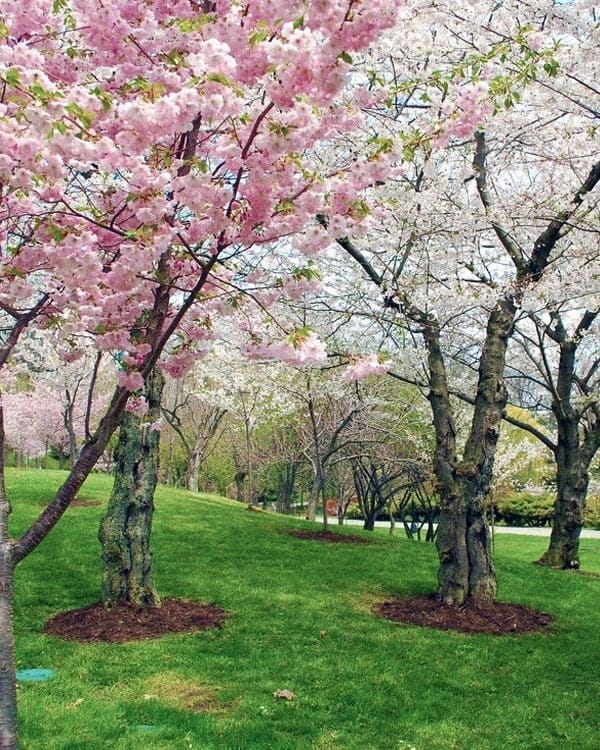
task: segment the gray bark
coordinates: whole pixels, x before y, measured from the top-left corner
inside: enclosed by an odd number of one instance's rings
[[[462,460],[458,460],[456,452],[456,437],[444,361],[439,340],[439,327],[431,320],[423,331],[428,352],[431,387],[429,398],[433,410],[436,439],[434,466],[440,496],[441,506],[436,544],[440,558],[438,595],[444,603],[462,605],[468,598],[484,603],[494,601],[497,589],[496,577],[491,555],[491,537],[484,513],[484,504],[490,488],[495,453],[503,413],[507,399],[504,377],[506,350],[514,319],[515,307],[511,300],[503,299],[497,303],[489,318],[484,346],[479,365],[479,379],[471,427]]]
[[[324,497],[323,487],[324,485],[324,480],[322,472],[322,469],[319,464],[315,469],[315,473],[307,506],[305,515],[305,519],[314,521],[316,517],[316,513],[320,497]],[[327,528],[327,518],[325,512],[324,517],[324,527]]]
[[[71,467],[75,465],[77,458],[77,440],[74,426],[73,417],[75,402],[75,395],[72,396],[68,388],[65,391],[65,395],[66,401],[63,407],[63,422],[68,434],[69,442],[69,461]]]
[[[186,485],[188,490],[194,492],[198,492],[200,471],[203,463],[209,453],[209,446],[212,440],[214,442],[220,424],[227,412],[226,410],[218,407],[214,407],[204,424],[197,427],[198,431],[193,446],[190,448],[185,440],[183,441],[185,446],[189,453],[189,463],[186,478]],[[178,432],[179,436],[183,438],[182,432]]]
[[[549,546],[539,562],[545,566],[570,570],[579,569],[579,542],[581,530],[583,526],[583,513],[587,491],[587,472],[581,475],[580,480],[574,487],[572,483],[562,483],[558,490],[554,510],[554,519]]]
[[[283,468],[283,474],[278,488],[276,504],[276,509],[278,513],[290,514],[291,502],[293,494],[297,472],[297,464],[291,461],[287,461]]]
[[[308,400],[307,402],[311,425],[314,453],[314,459],[313,463],[314,477],[306,513],[306,520],[315,520],[319,497],[322,497],[323,505],[323,524],[325,530],[328,526],[327,510],[325,498],[324,487],[325,482],[324,475],[324,462],[321,451],[319,432],[313,399],[310,390],[310,379],[309,381]]]
[[[195,446],[191,456],[191,460],[188,469],[188,473],[186,479],[186,485],[188,490],[192,492],[198,492],[200,470],[204,454],[204,445],[199,445],[198,442]]]
[[[556,388],[552,389],[552,410],[557,424],[557,441],[553,449],[556,465],[557,496],[555,500],[553,526],[549,546],[539,562],[543,565],[570,570],[579,568],[579,540],[584,521],[584,516],[589,480],[589,467],[600,445],[600,411],[596,395],[588,392],[585,379],[575,378],[577,350],[583,335],[597,317],[598,311],[587,312],[583,316],[574,336],[569,338],[562,322],[560,315],[556,314],[554,327],[546,330],[559,346],[560,353]],[[582,411],[574,406],[572,396],[576,379],[583,394],[587,396],[589,413],[586,420]]]

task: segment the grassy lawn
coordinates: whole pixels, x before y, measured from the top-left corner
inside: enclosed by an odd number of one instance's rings
[[[591,750],[600,747],[600,607],[600,540],[582,541],[582,568],[592,574],[552,572],[530,563],[545,549],[544,538],[497,536],[496,557],[501,599],[526,604],[553,614],[557,621],[551,634],[520,636],[471,636],[400,625],[374,618],[369,609],[382,598],[429,592],[435,587],[436,558],[433,546],[376,533],[374,545],[333,545],[293,538],[286,533],[304,522],[245,510],[233,502],[162,488],[158,490],[154,540],[156,585],[161,595],[215,602],[230,613],[223,629],[122,645],[77,645],[40,634],[43,624],[52,614],[98,601],[100,575],[97,530],[102,507],[71,507],[55,530],[17,570],[15,618],[18,668],[50,667],[58,671],[54,681],[19,685],[21,748],[32,750],[241,750],[249,748],[260,750],[388,750],[463,750]],[[12,528],[14,534],[35,514],[63,476],[59,471],[15,471],[8,473],[8,490],[14,505]],[[110,489],[110,478],[98,475],[90,478],[78,498],[104,501]],[[273,692],[286,689],[296,694],[292,701],[274,699]]]

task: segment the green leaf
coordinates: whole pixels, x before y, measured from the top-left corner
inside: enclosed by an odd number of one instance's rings
[[[52,238],[56,243],[60,243],[64,238],[67,234],[67,231],[63,229],[54,223],[50,223],[48,226],[48,230]]]
[[[261,24],[257,28],[257,29],[250,34],[248,38],[248,42],[250,47],[255,47],[268,38],[270,34],[270,31],[268,27]]]
[[[47,102],[51,97],[51,93],[46,90],[37,82],[32,85],[31,90],[31,94],[38,99],[43,102]]]
[[[220,83],[226,86],[230,87],[234,85],[234,81],[224,74],[216,72],[212,72],[207,75],[207,80]]]
[[[110,111],[112,104],[112,96],[107,92],[102,89],[98,86],[91,89],[91,93],[93,94],[101,101],[102,107],[105,112]]]
[[[19,69],[11,67],[7,69],[4,77],[7,83],[11,86],[19,86],[21,81],[20,80],[20,73]]]

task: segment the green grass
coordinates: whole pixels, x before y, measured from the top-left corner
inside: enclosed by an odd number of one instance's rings
[[[373,617],[369,608],[379,599],[432,591],[437,560],[432,546],[378,533],[372,546],[332,545],[292,538],[285,532],[303,522],[260,513],[249,513],[237,503],[162,488],[158,490],[154,541],[156,585],[162,595],[216,602],[230,614],[222,630],[121,645],[77,645],[40,634],[43,624],[52,614],[98,601],[100,573],[97,529],[102,507],[71,507],[54,531],[17,570],[15,618],[18,668],[53,667],[58,675],[51,682],[18,686],[22,748],[32,750],[245,750],[388,750],[449,750],[567,750],[599,748],[600,541],[582,541],[582,568],[596,575],[558,573],[530,564],[544,550],[544,539],[497,536],[496,557],[502,600],[527,604],[553,614],[557,619],[552,634],[520,636],[472,636],[399,625]],[[35,515],[63,475],[58,471],[15,471],[8,473],[8,488],[14,505],[13,534]],[[78,497],[83,500],[105,500],[110,489],[110,478],[94,474]],[[289,689],[297,696],[293,701],[275,700],[273,691]]]

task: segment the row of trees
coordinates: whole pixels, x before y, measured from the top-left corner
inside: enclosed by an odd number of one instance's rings
[[[356,403],[338,417],[339,429],[323,442],[309,367],[328,358],[316,328],[346,367],[349,382],[387,370],[427,391],[433,422],[433,467],[442,508],[437,541],[440,558],[439,595],[444,602],[491,601],[497,591],[483,506],[492,482],[499,433],[512,382],[525,399],[526,357],[542,368],[531,394],[537,400],[546,378],[557,432],[530,428],[557,459],[559,495],[550,563],[574,566],[590,460],[599,446],[599,418],[593,341],[598,325],[597,127],[598,93],[592,73],[599,26],[588,3],[451,3],[416,0],[402,4],[375,1],[289,2],[273,11],[272,2],[153,2],[134,7],[120,0],[98,3],[41,0],[24,7],[0,0],[2,243],[0,367],[18,360],[27,330],[42,329],[67,362],[83,357],[88,340],[114,360],[117,385],[93,417],[87,396],[81,449],[66,482],[33,525],[15,540],[8,532],[10,505],[0,482],[0,748],[16,747],[16,718],[11,617],[13,568],[52,530],[122,423],[116,460],[121,479],[133,465],[141,486],[124,494],[117,483],[102,530],[106,564],[122,571],[150,569],[147,551],[137,557],[124,541],[135,537],[124,524],[150,526],[155,473],[138,468],[155,453],[162,371],[181,377],[217,338],[233,339],[252,360],[275,358],[303,369],[314,481],[310,507],[314,509],[347,431],[365,410]],[[355,486],[374,496],[374,471],[360,449]],[[261,406],[240,389],[248,469],[251,420]],[[318,253],[323,290],[314,310],[299,301],[314,291],[315,269],[305,258]],[[464,441],[460,444],[455,397],[473,406]],[[511,345],[518,340],[525,355],[507,383],[504,376]],[[204,444],[187,441],[191,484]],[[162,417],[179,429],[180,400],[167,401]],[[216,397],[205,438],[219,428],[221,408]],[[105,576],[105,588],[120,600],[120,582]],[[395,403],[384,416],[397,422],[404,410]],[[96,393],[101,356],[89,375]],[[590,351],[589,370],[574,374]],[[153,591],[138,587],[149,605]]]

